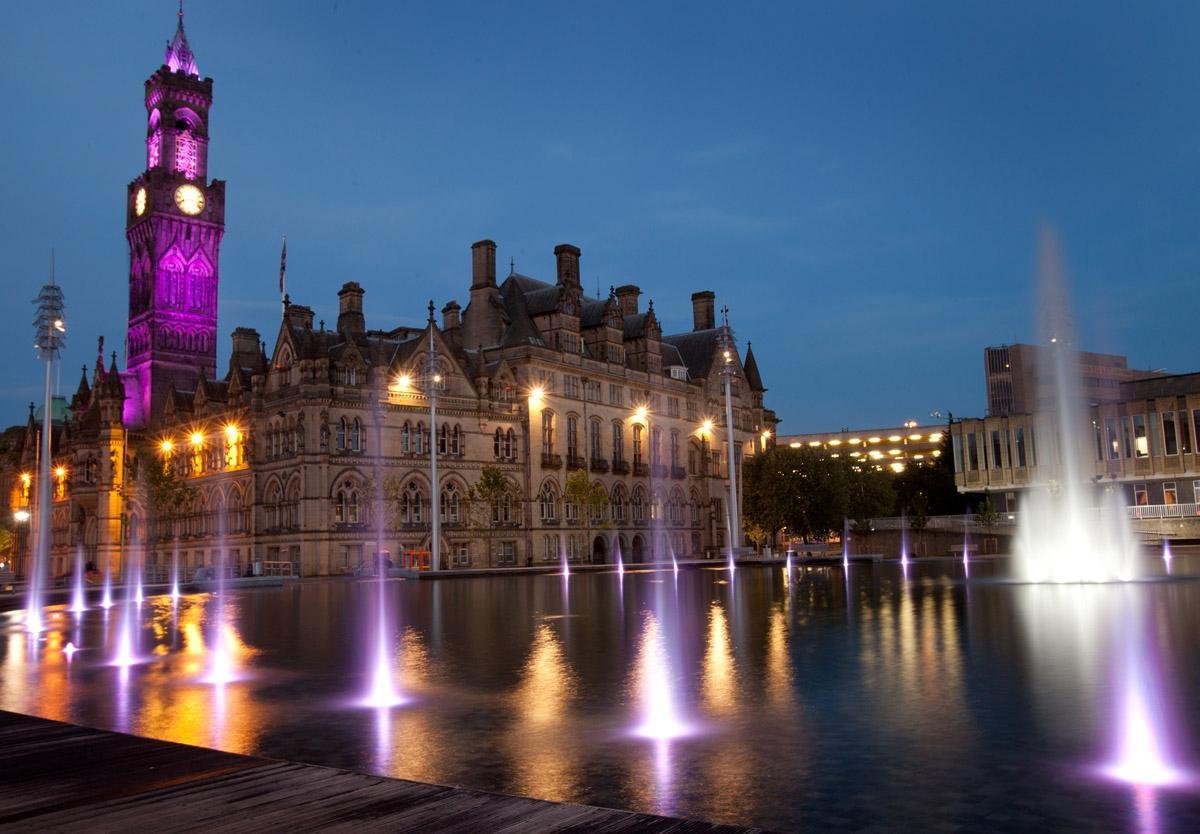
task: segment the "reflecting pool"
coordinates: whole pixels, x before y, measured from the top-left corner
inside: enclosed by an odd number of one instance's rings
[[[316,581],[223,595],[157,596],[73,614],[67,605],[49,609],[41,636],[29,635],[16,613],[0,613],[0,708],[181,742],[447,784],[787,830],[854,830],[870,825],[908,829],[1032,830],[1073,826],[1150,832],[1195,831],[1200,814],[1200,663],[1200,580],[1200,559],[1177,551],[1170,576],[1113,585],[1036,585],[1008,582],[1005,562],[955,560],[820,567],[758,567],[673,570],[387,582],[396,706],[364,707],[364,697],[378,682],[378,582]]]

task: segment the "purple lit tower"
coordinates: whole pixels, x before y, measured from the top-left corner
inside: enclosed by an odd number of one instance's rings
[[[212,78],[200,78],[195,58],[185,37],[182,6],[175,36],[167,46],[165,62],[145,83],[145,104],[148,116],[146,135],[146,170],[127,186],[127,235],[130,257],[125,420],[126,427],[144,427],[156,422],[170,388],[192,389],[201,373],[210,380],[215,378],[219,246],[224,232],[224,181],[206,182]]]

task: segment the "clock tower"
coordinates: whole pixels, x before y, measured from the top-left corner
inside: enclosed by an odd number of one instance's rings
[[[216,378],[218,255],[224,228],[224,181],[207,179],[207,156],[213,79],[201,77],[184,33],[182,3],[175,37],[166,47],[165,63],[145,81],[146,133],[146,169],[127,188],[127,239],[130,253],[128,322],[125,378],[128,395],[123,412],[128,427],[149,427],[157,421],[170,388],[193,389],[202,372],[209,381]]]

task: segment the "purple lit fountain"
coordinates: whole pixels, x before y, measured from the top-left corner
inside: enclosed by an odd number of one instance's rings
[[[77,551],[74,569],[71,612],[77,615],[81,615],[87,610],[85,589],[84,562],[84,556],[82,544]]]

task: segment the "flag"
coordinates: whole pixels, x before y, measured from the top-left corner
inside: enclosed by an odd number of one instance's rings
[[[281,255],[279,278],[279,289],[281,296],[284,294],[285,288],[286,256],[287,258],[286,247],[286,235],[283,235],[283,241]]]

